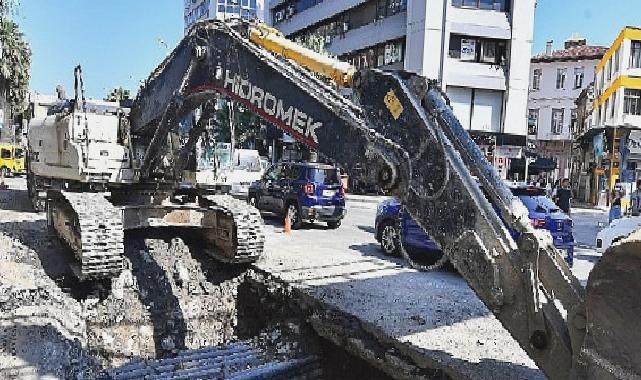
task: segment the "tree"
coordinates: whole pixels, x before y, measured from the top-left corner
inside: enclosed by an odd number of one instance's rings
[[[9,18],[9,15],[16,13],[17,1],[0,0],[0,95],[4,95],[4,97],[14,111],[23,105],[27,94],[29,78],[29,71],[31,60],[31,51],[22,34],[19,29],[18,25]]]
[[[218,141],[222,142],[231,141],[231,129],[230,124],[234,123],[235,139],[238,146],[244,146],[249,142],[253,142],[256,138],[260,130],[260,119],[256,114],[239,104],[226,98],[224,106],[219,109],[216,115],[217,124],[224,127],[217,129],[214,138]],[[231,113],[229,105],[231,101]]]
[[[105,101],[118,102],[118,101],[130,99],[130,90],[126,89],[123,89],[123,87],[117,87],[119,88],[114,88],[104,99]]]
[[[25,108],[25,102],[27,95],[29,80],[29,70],[31,62],[31,51],[16,23],[11,20],[10,16],[16,13],[18,2],[14,0],[0,0],[0,109],[5,116],[3,119],[11,118],[16,114],[22,112]],[[4,120],[0,120],[0,125],[4,124]]]

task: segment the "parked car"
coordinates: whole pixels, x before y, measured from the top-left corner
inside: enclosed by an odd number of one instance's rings
[[[429,259],[435,262],[442,256],[442,252],[437,244],[427,236],[423,230],[402,206],[398,199],[394,198],[390,198],[378,204],[375,222],[375,236],[385,254],[391,256],[396,256],[400,255],[400,247],[399,243],[402,239],[403,246],[408,252],[415,252],[430,255]]]
[[[375,223],[375,235],[386,255],[398,255],[400,240],[408,250],[417,251],[430,256],[437,261],[442,254],[437,244],[428,237],[422,229],[401,206],[400,202],[393,197],[379,204],[377,211]],[[573,227],[571,218],[560,210],[545,194],[545,189],[522,186],[511,188],[512,193],[518,197],[528,209],[531,222],[534,228],[547,229],[552,236],[554,244],[557,248],[566,252],[566,257],[572,257],[574,248]]]
[[[275,164],[268,169],[260,180],[250,185],[248,193],[248,202],[261,210],[274,212],[280,215],[287,215],[292,229],[298,229],[306,222],[312,222],[317,221],[326,222],[330,228],[338,228],[346,213],[344,192],[339,171],[333,166],[318,163],[298,162],[285,162]]]
[[[0,143],[0,174],[5,177],[9,177],[13,175],[20,175],[25,174],[25,170],[24,150],[22,146],[8,143]]]
[[[626,237],[641,227],[641,216],[636,216],[634,217],[627,217],[613,220],[610,224],[598,232],[596,238],[596,248],[598,252],[603,253],[613,244]]]

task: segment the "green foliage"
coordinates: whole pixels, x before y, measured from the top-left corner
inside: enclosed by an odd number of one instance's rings
[[[16,23],[3,15],[7,13],[6,7],[0,10],[0,46],[1,50],[0,69],[0,90],[14,111],[21,111],[24,105],[27,95],[29,80],[29,72],[31,61],[31,51]]]
[[[325,39],[322,35],[314,34],[307,34],[302,36],[295,38],[294,42],[300,45],[317,53],[325,55],[329,55],[325,47]]]
[[[251,111],[236,102],[232,103],[233,110],[232,112],[233,116],[231,120],[234,123],[236,142],[238,146],[243,146],[247,143],[255,140],[260,130],[260,118]],[[230,111],[227,103],[216,114],[216,118],[218,125],[223,126],[216,131],[215,140],[221,142],[231,142]]]
[[[130,90],[126,89],[122,87],[117,87],[119,88],[115,88],[103,99],[107,101],[115,102],[123,100],[130,99]]]

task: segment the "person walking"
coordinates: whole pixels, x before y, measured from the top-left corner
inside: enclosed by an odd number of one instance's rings
[[[614,198],[611,205],[609,213],[609,223],[612,223],[613,220],[621,218],[622,214],[621,211],[621,202],[622,194],[619,190],[614,190]]]
[[[572,194],[570,187],[569,179],[566,178],[561,181],[561,183],[555,190],[553,194],[553,199],[557,206],[564,212],[569,215],[570,215],[571,204]]]

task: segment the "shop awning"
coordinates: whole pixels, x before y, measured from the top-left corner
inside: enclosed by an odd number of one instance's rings
[[[557,163],[553,159],[538,157],[535,161],[530,163],[528,170],[528,174],[538,174],[542,172],[549,172],[555,170],[557,167]],[[510,172],[519,172],[524,173],[525,169],[525,159],[512,159],[510,162]]]

